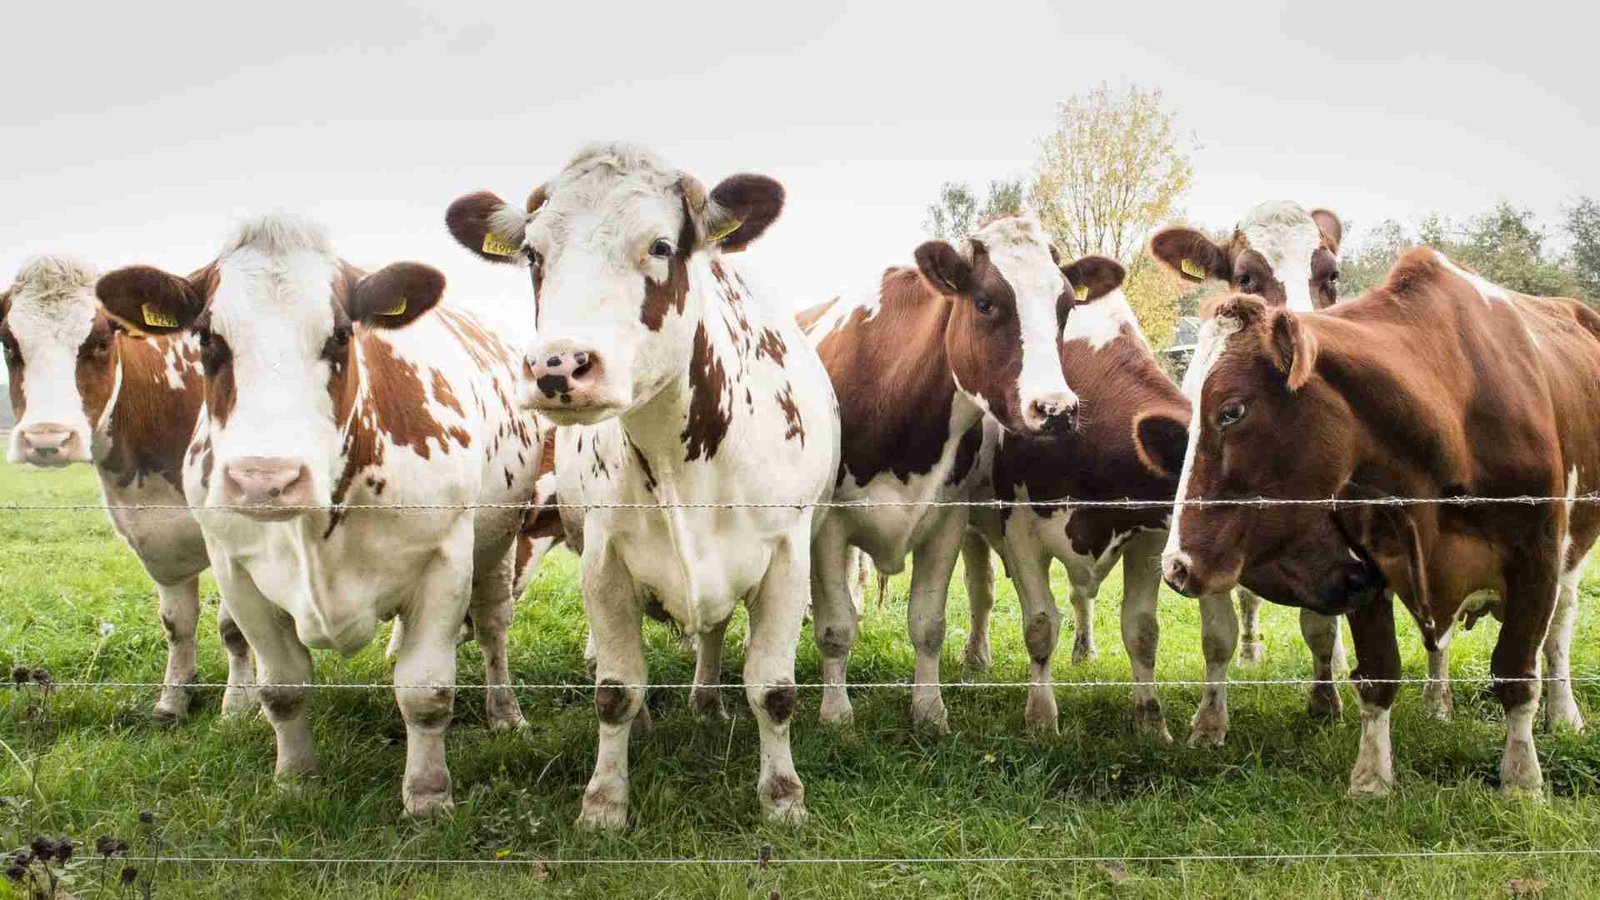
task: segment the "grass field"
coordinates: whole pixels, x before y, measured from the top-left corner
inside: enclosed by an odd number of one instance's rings
[[[804,858],[1032,857],[1501,850],[1600,845],[1600,738],[1541,734],[1539,748],[1549,787],[1547,803],[1502,800],[1493,789],[1502,739],[1499,706],[1482,684],[1457,684],[1457,721],[1444,725],[1423,716],[1417,687],[1403,689],[1394,717],[1398,788],[1389,800],[1357,803],[1343,796],[1358,736],[1354,694],[1346,687],[1343,721],[1316,727],[1305,717],[1301,687],[1235,687],[1228,747],[1204,752],[1181,746],[1199,691],[1175,686],[1161,692],[1177,746],[1154,746],[1131,737],[1128,693],[1119,687],[1059,688],[1062,733],[1041,738],[1024,733],[1021,689],[948,689],[952,735],[934,738],[907,728],[908,692],[897,688],[858,691],[854,728],[836,733],[817,724],[815,692],[803,692],[793,740],[812,820],[798,831],[763,824],[755,796],[756,732],[740,692],[729,697],[732,723],[699,720],[679,692],[653,692],[655,732],[634,742],[631,827],[620,836],[591,836],[572,827],[594,754],[595,718],[587,691],[527,692],[520,698],[531,726],[524,734],[490,735],[482,728],[481,694],[463,693],[448,744],[458,810],[445,820],[412,823],[399,816],[404,729],[389,691],[320,691],[311,709],[324,774],[290,791],[273,783],[271,730],[260,717],[219,722],[216,693],[200,698],[189,722],[162,729],[147,719],[154,694],[138,690],[8,690],[0,694],[0,845],[16,849],[37,833],[124,837],[138,854],[156,838],[162,855],[480,860],[709,858],[751,860],[749,864],[470,866],[440,864],[142,865],[158,897],[282,897],[765,896],[837,898],[874,895],[1037,896],[1422,897],[1593,896],[1600,892],[1600,858],[1579,856],[1365,859],[1332,861],[1068,863],[799,863]],[[46,666],[56,679],[160,680],[165,654],[153,588],[100,512],[8,512],[0,520],[0,649],[8,666]],[[520,604],[512,640],[513,674],[523,682],[583,681],[582,624],[573,557],[555,555]],[[902,601],[870,606],[851,672],[857,681],[906,681],[912,669]],[[1190,600],[1163,595],[1160,678],[1201,678],[1197,610]],[[89,470],[45,473],[0,466],[0,502],[97,502]],[[1120,583],[1111,582],[1098,609],[1099,660],[1073,668],[1060,653],[1061,680],[1127,679],[1116,619]],[[1264,611],[1269,659],[1254,677],[1306,677],[1310,667],[1291,610]],[[1026,673],[1014,596],[1003,582],[996,609],[994,679],[1022,682]],[[381,641],[349,659],[318,655],[319,681],[387,681]],[[648,653],[653,681],[689,681],[692,662],[664,629],[650,629]],[[78,897],[137,896],[94,858],[74,869],[69,889]],[[1483,676],[1495,627],[1464,633],[1455,644],[1455,676]],[[964,605],[957,579],[943,676],[959,681]],[[222,647],[202,615],[201,680],[225,679]],[[1596,670],[1594,616],[1579,622],[1574,669]],[[1424,673],[1422,650],[1408,624],[1402,638],[1408,676]],[[800,647],[799,681],[820,677],[809,633]],[[476,647],[461,649],[463,681],[482,681]],[[1583,683],[1578,697],[1590,716],[1600,715],[1600,688]],[[1591,607],[1600,589],[1593,571],[1582,592]],[[739,638],[730,634],[730,673],[738,673]],[[769,846],[773,863],[753,862]]]

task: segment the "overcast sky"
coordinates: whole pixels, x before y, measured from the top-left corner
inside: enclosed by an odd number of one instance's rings
[[[395,4],[326,0],[248,4],[141,4],[8,4],[0,80],[0,284],[33,252],[76,252],[104,267],[142,261],[184,271],[205,263],[235,218],[264,210],[302,211],[326,222],[345,257],[365,266],[414,257],[444,269],[457,296],[523,299],[528,283],[515,273],[481,264],[454,245],[440,223],[453,197],[484,187],[518,200],[588,140],[642,141],[709,184],[741,169],[775,175],[790,192],[787,211],[745,262],[793,308],[867,286],[886,265],[908,262],[940,182],[1022,175],[1061,98],[1099,85],[1159,87],[1199,146],[1186,212],[1193,220],[1224,227],[1256,201],[1285,198],[1329,207],[1358,223],[1480,211],[1503,196],[1552,219],[1574,194],[1600,195],[1600,99],[1593,59],[1597,14],[1589,4],[1522,1],[1473,11],[1468,4],[1244,3],[1071,3],[781,3],[451,2]]]

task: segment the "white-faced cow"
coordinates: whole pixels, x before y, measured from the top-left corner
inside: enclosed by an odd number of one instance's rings
[[[467,248],[489,260],[527,263],[534,286],[538,337],[526,361],[524,402],[557,424],[557,485],[561,502],[589,505],[581,517],[565,512],[570,532],[581,532],[582,588],[595,646],[599,746],[594,774],[584,795],[579,825],[615,829],[627,820],[629,727],[642,707],[646,677],[640,625],[647,608],[672,620],[701,643],[697,682],[715,681],[724,631],[737,603],[744,600],[751,616],[745,667],[746,695],[759,727],[761,751],[758,797],[769,818],[793,822],[804,817],[803,790],[789,751],[796,645],[809,598],[810,542],[818,516],[810,505],[827,497],[838,460],[837,412],[826,374],[791,319],[754,296],[725,255],[742,249],[764,231],[782,209],[782,186],[764,176],[734,175],[710,190],[641,147],[603,143],[585,148],[518,209],[485,192],[460,198],[446,216],[451,231]]]
[[[1600,506],[1575,500],[1600,490],[1600,315],[1578,301],[1532,297],[1507,291],[1463,270],[1430,248],[1407,251],[1382,285],[1358,299],[1312,314],[1290,313],[1244,295],[1224,298],[1204,325],[1189,385],[1195,415],[1178,500],[1274,497],[1292,500],[1540,496],[1566,499],[1551,503],[1378,505],[1178,506],[1164,558],[1165,578],[1190,597],[1244,583],[1270,600],[1349,616],[1358,664],[1353,673],[1362,701],[1362,738],[1349,790],[1355,795],[1386,794],[1394,780],[1388,718],[1401,668],[1391,604],[1395,593],[1403,599],[1429,649],[1436,649],[1468,595],[1488,588],[1503,597],[1504,620],[1490,664],[1506,714],[1507,736],[1499,777],[1505,791],[1538,791],[1543,781],[1531,730],[1541,691],[1539,649],[1542,642],[1551,677],[1547,714],[1552,725],[1582,727],[1570,683],[1568,648],[1575,619],[1581,562],[1600,531]]]
[[[514,408],[515,364],[505,345],[459,309],[439,308],[445,276],[426,265],[400,262],[369,273],[340,259],[319,227],[292,217],[268,216],[243,223],[211,263],[187,278],[140,266],[102,277],[96,290],[108,312],[139,331],[193,333],[200,342],[207,410],[183,471],[186,495],[199,516],[216,577],[259,661],[261,703],[276,733],[278,774],[302,774],[317,767],[306,710],[313,647],[352,653],[372,640],[380,619],[396,617],[395,694],[408,731],[403,804],[413,815],[451,808],[452,788],[443,742],[453,709],[457,634],[468,612],[485,655],[490,727],[511,728],[523,722],[507,673],[505,632],[510,618],[513,545],[534,480],[540,448],[534,421]]]
[[[843,453],[834,494],[837,501],[888,504],[834,509],[823,524],[813,548],[814,633],[821,655],[825,686],[821,714],[824,722],[845,723],[853,715],[845,687],[847,660],[859,626],[851,594],[851,547],[863,549],[882,573],[901,572],[909,553],[915,558],[907,613],[915,656],[912,720],[945,731],[948,720],[939,687],[939,660],[945,634],[947,587],[964,540],[971,540],[969,584],[983,585],[970,598],[986,622],[988,604],[987,547],[968,531],[968,509],[940,502],[968,500],[986,413],[1007,430],[1030,434],[1074,429],[1078,404],[1059,366],[1060,333],[1073,291],[1037,218],[1025,215],[998,218],[955,246],[942,241],[927,242],[915,250],[916,267],[888,269],[874,293],[857,302],[836,300],[799,315],[823,360],[840,401]],[[974,629],[967,655],[976,663],[987,657],[987,635]]]
[[[1266,303],[1302,312],[1325,308],[1337,302],[1340,275],[1337,261],[1344,227],[1338,217],[1326,208],[1309,210],[1289,200],[1258,204],[1240,220],[1226,244],[1220,246],[1203,233],[1187,226],[1169,226],[1154,233],[1150,243],[1151,253],[1187,282],[1196,284],[1214,279],[1226,282],[1236,292],[1261,296]],[[1337,692],[1330,687],[1336,668],[1343,666],[1344,653],[1337,619],[1302,608],[1300,627],[1313,656],[1314,684],[1310,691],[1310,708],[1314,715],[1337,717],[1342,706]],[[1264,643],[1259,624],[1260,597],[1243,588],[1237,592],[1244,639],[1239,658],[1246,664],[1259,663],[1264,654]]]
[[[1042,437],[998,433],[993,474],[996,495],[1003,500],[1047,504],[1070,499],[1093,501],[1169,501],[1174,495],[1186,445],[1189,403],[1155,361],[1122,288],[1124,269],[1112,260],[1092,255],[1066,266],[1066,276],[1080,292],[1066,319],[1059,364],[1081,399],[1085,419],[1079,431]],[[1060,630],[1060,614],[1048,582],[1051,560],[1061,559],[1068,575],[1077,627],[1073,661],[1087,658],[1092,651],[1092,604],[1102,582],[1121,559],[1123,567],[1122,636],[1132,667],[1135,729],[1163,741],[1171,740],[1153,681],[1159,632],[1156,604],[1161,575],[1159,554],[1166,538],[1170,508],[1037,506],[1010,507],[1002,512],[1004,554],[1021,603],[1032,680],[1025,719],[1036,730],[1055,730],[1058,716],[1049,668]],[[1202,642],[1208,685],[1192,724],[1191,746],[1220,746],[1227,733],[1226,682],[1237,639],[1237,625],[1227,590],[1202,596]]]
[[[186,715],[196,674],[195,632],[199,613],[199,576],[209,565],[199,523],[183,507],[181,468],[203,399],[197,343],[190,337],[143,338],[129,335],[101,311],[93,293],[98,273],[86,264],[66,256],[42,256],[25,261],[14,283],[0,297],[0,336],[9,372],[11,400],[17,424],[10,437],[9,461],[47,467],[93,462],[113,524],[157,585],[168,650],[163,689],[153,711],[157,721],[173,721]],[[221,602],[218,621],[229,661],[229,685],[221,705],[226,714],[252,708],[248,686],[254,679],[251,651]]]

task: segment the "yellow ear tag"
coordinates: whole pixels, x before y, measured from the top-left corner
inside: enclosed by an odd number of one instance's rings
[[[708,235],[707,241],[714,243],[720,241],[739,229],[742,225],[742,220],[733,220],[714,233]]]
[[[141,308],[142,316],[145,324],[152,327],[175,328],[181,327],[176,317],[162,311],[149,303],[144,303]]]
[[[1076,296],[1079,301],[1087,301],[1090,292],[1088,286],[1078,286],[1074,288]]]
[[[397,317],[403,315],[407,308],[407,299],[401,296],[394,305],[386,309],[379,311],[378,315],[389,317]]]
[[[505,257],[517,257],[521,251],[519,246],[503,239],[492,231],[485,233],[481,249],[487,254]]]
[[[1198,280],[1207,280],[1208,274],[1203,268],[1189,259],[1185,258],[1180,262],[1180,270],[1185,274]]]

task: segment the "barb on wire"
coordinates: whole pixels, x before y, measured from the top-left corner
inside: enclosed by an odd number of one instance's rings
[[[893,857],[881,856],[814,856],[787,858],[772,856],[764,862],[755,857],[657,857],[641,858],[561,857],[538,858],[524,857],[490,858],[453,857],[423,858],[381,858],[226,856],[197,856],[127,857],[128,862],[191,865],[274,865],[319,866],[352,864],[485,867],[498,868],[569,866],[573,867],[638,866],[852,865],[873,866],[902,865],[967,865],[1120,864],[1348,861],[1399,859],[1527,858],[1600,855],[1600,846],[1494,849],[1427,849],[1384,851],[1298,851],[1276,852],[1107,855],[1099,854]]]
[[[1166,500],[1060,498],[1033,500],[830,500],[794,501],[574,502],[559,501],[550,503],[376,504],[299,505],[273,506],[274,511],[297,512],[367,510],[380,511],[533,510],[784,509],[814,508],[837,509],[926,507],[937,508],[1011,509],[1016,508],[1055,509],[1146,509],[1297,506],[1318,508],[1440,506],[1600,504],[1600,492],[1571,497],[1534,495],[1492,496],[1317,498],[1275,498],[1267,497]],[[56,511],[165,511],[199,513],[250,511],[259,507],[240,505],[133,504],[42,504],[6,503],[0,509],[21,512]]]
[[[1085,689],[1094,688],[1130,688],[1134,686],[1200,688],[1216,685],[1247,687],[1331,685],[1423,685],[1439,683],[1440,679],[1415,676],[1392,678],[1363,678],[1358,680],[1302,678],[1235,679],[1212,681],[1201,679],[1178,679],[1143,681],[1123,679],[1059,681],[963,681],[939,682],[893,681],[830,683],[818,682],[769,682],[698,684],[692,682],[622,683],[607,682],[607,686],[625,689],[656,689],[677,690],[706,689],[735,690],[792,687],[802,690],[818,690],[834,687],[857,689],[911,689],[927,687],[945,689],[1016,689],[1036,687]],[[502,685],[480,683],[418,684],[379,682],[275,682],[238,685],[248,689],[363,690],[435,690],[441,687],[467,691],[503,690],[524,691],[594,691],[596,683],[586,682],[518,682]],[[63,680],[50,683],[53,688],[154,690],[175,687],[199,690],[228,688],[224,682],[191,682]],[[1564,677],[1555,675],[1497,678],[1491,675],[1450,676],[1454,684],[1539,683],[1565,682],[1575,684],[1600,682],[1600,674],[1576,674]]]

